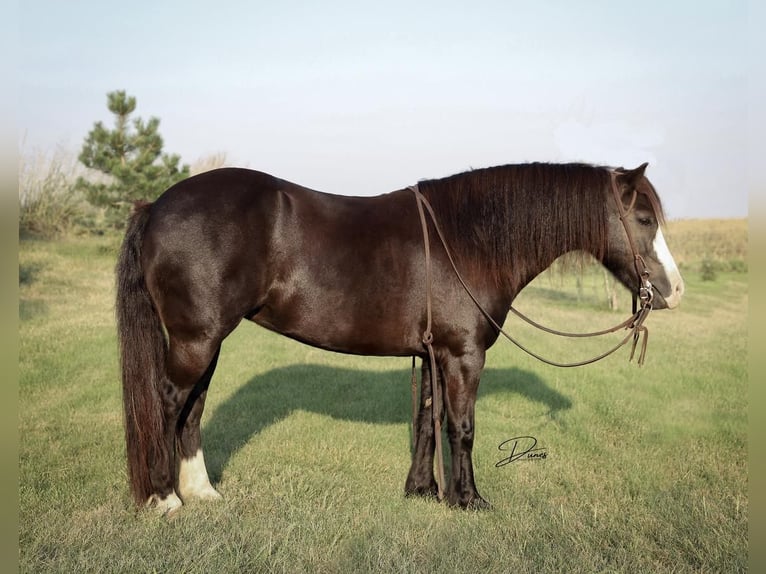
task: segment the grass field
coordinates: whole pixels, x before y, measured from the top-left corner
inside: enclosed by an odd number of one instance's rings
[[[19,562],[21,572],[740,572],[747,570],[747,273],[719,272],[715,281],[701,281],[697,273],[687,273],[687,295],[680,309],[653,313],[647,323],[651,333],[647,362],[642,369],[628,362],[624,351],[596,365],[575,369],[547,368],[501,340],[490,352],[477,403],[477,435],[474,458],[479,490],[495,506],[490,512],[457,511],[431,501],[406,499],[402,491],[409,464],[409,360],[341,356],[312,349],[245,323],[226,340],[203,418],[203,437],[211,477],[225,499],[217,503],[191,503],[173,521],[133,510],[127,492],[113,310],[113,270],[117,238],[106,237],[48,242],[25,240],[20,245],[20,359],[19,363],[20,499]],[[599,288],[604,278],[596,273],[579,282],[545,274],[520,295],[516,306],[547,324],[572,331],[613,325],[628,314],[627,296],[620,312],[606,311]],[[608,343],[560,342],[509,320],[507,327],[535,349],[560,360],[582,359]],[[497,468],[500,442],[522,435],[534,435],[547,458],[519,461]]]

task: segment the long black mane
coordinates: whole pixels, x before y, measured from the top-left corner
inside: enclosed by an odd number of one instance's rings
[[[477,264],[497,284],[516,285],[548,266],[561,254],[569,252],[590,253],[599,260],[604,256],[607,244],[607,206],[610,177],[608,168],[579,163],[563,164],[531,163],[478,169],[439,179],[419,182],[419,187],[432,204],[442,227],[455,254],[466,265]],[[650,200],[659,207],[659,200],[650,188]]]

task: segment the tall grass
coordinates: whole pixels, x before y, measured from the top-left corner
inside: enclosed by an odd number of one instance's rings
[[[78,171],[76,160],[58,147],[53,153],[35,152],[21,153],[19,163],[19,228],[21,233],[31,234],[49,238],[71,231],[82,217],[85,207],[84,199],[73,190]]]
[[[302,345],[246,323],[226,339],[203,419],[203,441],[213,482],[225,497],[221,503],[191,503],[172,522],[133,509],[127,492],[113,310],[114,237],[21,242],[19,397],[20,473],[19,558],[22,572],[664,572],[744,572],[747,567],[747,275],[721,271],[716,282],[702,282],[692,273],[681,309],[654,313],[647,322],[651,335],[647,364],[639,369],[621,354],[588,368],[563,370],[543,365],[501,342],[490,350],[476,407],[477,432],[474,456],[479,489],[495,506],[489,512],[461,512],[430,501],[406,499],[402,491],[409,463],[410,422],[408,360],[339,356]],[[522,293],[516,305],[547,324],[568,330],[591,330],[614,323],[619,315],[600,306],[597,293],[579,289],[575,279],[539,279]],[[558,342],[511,319],[506,326],[532,348],[563,360],[586,356],[605,343]],[[496,468],[499,442],[528,433],[538,438],[549,457]]]
[[[666,239],[681,270],[702,271],[704,266],[713,266],[716,270],[747,271],[748,251],[748,227],[747,218],[736,219],[689,219],[670,221],[667,226]]]
[[[201,157],[191,164],[190,169],[190,173],[192,176],[200,173],[224,167],[228,164],[227,155],[225,152],[218,152],[216,153]]]
[[[109,182],[108,176],[87,169],[78,162],[75,154],[61,147],[57,147],[53,151],[23,150],[19,157],[19,231],[21,236],[34,236],[49,239],[75,233],[97,232],[102,233],[110,229],[104,209],[92,206],[74,186],[79,176],[86,176],[91,181]],[[220,152],[200,158],[193,163],[191,173],[195,174],[225,166],[227,162],[226,153]]]

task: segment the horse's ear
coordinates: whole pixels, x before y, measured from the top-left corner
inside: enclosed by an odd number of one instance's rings
[[[645,162],[635,169],[627,170],[622,169],[618,170],[618,180],[629,189],[635,189],[640,180],[644,177],[645,170],[649,162]]]

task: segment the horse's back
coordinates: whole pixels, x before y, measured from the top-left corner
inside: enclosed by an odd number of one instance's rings
[[[230,331],[244,316],[271,329],[317,346],[350,352],[396,354],[401,346],[402,326],[391,345],[376,351],[376,344],[363,342],[400,312],[413,313],[409,284],[413,279],[414,255],[422,252],[413,197],[405,191],[372,198],[355,198],[321,193],[260,172],[238,169],[222,169],[192,177],[167,190],[153,205],[144,240],[143,259],[147,285],[168,329]]]

